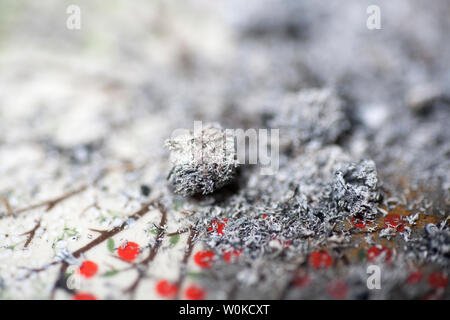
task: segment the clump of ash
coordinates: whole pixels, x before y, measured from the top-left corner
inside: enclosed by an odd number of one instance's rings
[[[228,135],[218,124],[207,124],[203,126],[201,124],[192,131],[186,130],[165,142],[170,151],[170,160],[173,166],[169,175],[169,180],[173,187],[175,193],[184,196],[193,196],[199,194],[205,195],[211,193],[229,183],[234,179],[238,165],[235,154],[234,139],[232,135]]]

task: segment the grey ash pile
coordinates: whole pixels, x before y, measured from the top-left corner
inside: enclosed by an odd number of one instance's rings
[[[369,291],[366,285],[368,260],[350,262],[345,250],[358,250],[362,243],[354,238],[355,230],[342,227],[356,220],[371,224],[388,214],[387,210],[399,205],[407,207],[410,200],[402,200],[406,192],[393,187],[389,179],[381,180],[374,161],[364,157],[373,154],[373,150],[360,153],[352,152],[352,147],[345,143],[338,144],[338,137],[348,135],[346,139],[363,144],[365,150],[369,150],[372,142],[370,134],[357,125],[352,126],[345,114],[349,109],[338,95],[327,89],[308,89],[296,95],[297,99],[289,108],[273,108],[273,122],[280,126],[282,143],[279,171],[274,175],[264,176],[253,166],[243,166],[240,176],[236,177],[239,188],[220,190],[209,196],[185,202],[185,208],[196,213],[189,218],[200,234],[199,238],[215,255],[215,267],[204,272],[201,280],[213,293],[213,297],[262,298],[315,298],[327,295],[326,283],[341,279],[351,288],[347,298],[368,298],[411,297],[403,285],[407,280],[409,270],[417,265],[425,265],[429,268],[447,268],[449,260],[449,244],[447,220],[443,221],[436,230],[432,231],[406,229],[397,235],[387,228],[375,235],[370,233],[376,230],[369,227],[363,242],[372,246],[379,246],[380,239],[393,240],[397,247],[392,249],[395,253],[395,259],[388,265],[383,263],[383,281],[389,283],[380,291]],[[334,269],[311,275],[316,278],[315,286],[305,291],[292,289],[292,284],[299,270],[310,268],[308,258],[312,252],[321,252],[325,250],[332,255]],[[240,252],[239,261],[233,265],[223,261],[223,257],[230,252]],[[433,163],[422,160],[417,163],[413,161],[409,162],[410,167]],[[384,167],[384,174],[395,167],[381,160]],[[402,146],[384,143],[385,150]],[[427,200],[421,198],[414,203],[423,207]],[[224,222],[220,231],[210,225]],[[405,144],[411,143],[410,138],[405,137]],[[416,298],[427,289],[416,292]],[[403,196],[395,197],[396,192],[402,192]],[[408,217],[411,221],[414,226],[414,217]],[[437,170],[434,166],[427,170]],[[437,135],[442,134],[432,130]]]
[[[219,258],[230,252],[242,252],[238,266],[220,268],[221,260],[217,259],[218,266],[206,278],[209,287],[217,285],[218,272],[226,274],[224,282],[235,283],[241,290],[238,296],[246,298],[246,291],[258,284],[257,297],[279,297],[283,292],[289,277],[300,261],[305,261],[310,253],[326,247],[334,248],[338,252],[340,246],[349,247],[351,240],[349,234],[338,230],[337,225],[356,217],[371,220],[378,213],[379,192],[376,166],[372,160],[356,159],[342,148],[332,142],[349,128],[343,116],[344,105],[337,95],[328,89],[300,92],[297,104],[288,109],[294,116],[277,112],[278,118],[290,119],[290,124],[280,128],[290,130],[289,134],[283,135],[286,144],[281,155],[279,171],[272,175],[261,175],[255,167],[245,165],[237,180],[238,190],[217,190],[213,195],[195,200],[188,199],[183,207],[196,213],[190,217],[192,223],[200,233],[200,238]],[[211,230],[211,223],[227,221],[222,231]],[[272,273],[280,274],[282,281],[278,281]],[[179,182],[171,180],[177,188]],[[221,291],[213,291],[220,297]],[[292,134],[296,130],[299,134]]]
[[[204,128],[194,129],[194,132],[188,130],[166,141],[166,145],[171,152],[171,161],[173,166],[168,178],[174,187],[174,192],[183,196],[204,195],[209,194],[224,186],[229,183],[234,179],[238,165],[236,157],[233,137],[228,137],[218,124],[207,124]]]

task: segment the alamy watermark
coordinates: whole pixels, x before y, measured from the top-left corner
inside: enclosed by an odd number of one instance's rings
[[[72,4],[66,8],[66,14],[70,15],[66,18],[66,25],[67,29],[72,30],[81,30],[81,9],[78,5]],[[369,30],[377,30],[381,29],[381,8],[377,5],[369,5],[366,10],[366,13],[370,16],[368,16],[366,21],[366,25]]]
[[[371,5],[367,7],[366,12],[369,15],[366,21],[366,25],[369,30],[372,30],[377,29],[377,30],[381,29],[381,10],[379,6],[375,5]]]
[[[69,15],[66,20],[66,25],[67,29],[72,30],[80,30],[81,28],[81,8],[77,5],[72,5],[74,4],[70,5],[66,8],[66,13]]]
[[[366,284],[368,289],[370,290],[377,289],[381,289],[381,268],[377,265],[368,265],[366,273],[370,275],[367,279]]]

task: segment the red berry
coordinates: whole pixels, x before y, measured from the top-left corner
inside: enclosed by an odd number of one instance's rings
[[[367,254],[367,258],[370,262],[374,262],[379,259],[379,256],[383,255],[384,259],[383,263],[384,262],[390,262],[392,255],[391,250],[390,252],[389,248],[382,246],[381,249],[377,246],[373,246],[368,250]]]
[[[435,272],[431,274],[430,274],[428,278],[428,282],[431,287],[437,289],[446,287],[448,283],[448,279],[443,273]]]
[[[310,254],[308,261],[311,266],[317,269],[320,268],[326,268],[330,267],[332,263],[332,259],[330,255],[326,252],[321,251],[317,251]]]
[[[175,295],[178,290],[178,288],[176,284],[173,284],[168,281],[164,279],[165,280],[160,280],[156,285],[156,290],[158,294],[164,297],[170,297],[174,295]]]
[[[407,283],[413,285],[411,284],[416,284],[420,282],[422,280],[423,274],[420,272],[414,272],[412,273],[411,273],[407,280]]]
[[[335,281],[327,285],[327,291],[332,298],[337,299],[342,299],[346,298],[349,290],[348,286],[343,282],[341,281]]]
[[[130,262],[136,259],[136,258],[139,254],[140,249],[138,244],[133,242],[126,242],[125,244],[121,245],[118,249],[118,254],[121,259]]]
[[[194,260],[197,265],[203,268],[210,268],[212,265],[213,261],[212,261],[215,255],[212,251],[206,250],[205,251],[201,251],[197,252],[194,256]]]
[[[301,271],[299,270],[296,275],[294,279],[294,283],[296,287],[303,287],[309,284],[310,280],[309,273],[308,275],[305,271]]]
[[[87,260],[83,262],[79,269],[79,273],[84,276],[84,277],[89,278],[93,277],[97,272],[98,270],[98,266],[95,262],[88,260]]]
[[[388,214],[384,219],[385,226],[388,228],[392,228],[400,232],[404,230],[403,219],[403,217],[398,214]]]
[[[192,300],[202,300],[204,299],[206,294],[205,290],[201,288],[194,285],[190,285],[185,291],[185,295],[187,299]]]
[[[226,252],[223,254],[223,258],[226,262],[231,263],[233,262],[241,255],[242,251],[243,250],[231,250],[233,251]]]
[[[97,297],[91,294],[87,293],[78,293],[74,295],[73,299],[76,300],[97,300]]]
[[[211,223],[211,225],[208,229],[209,231],[213,231],[216,230],[219,235],[224,235],[223,230],[226,225],[228,221],[228,219],[222,219],[222,223],[217,220],[213,220]]]

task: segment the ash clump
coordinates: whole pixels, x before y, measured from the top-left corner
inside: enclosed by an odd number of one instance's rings
[[[333,89],[327,88],[320,89],[314,88],[301,90],[298,94],[287,96],[270,124],[273,127],[279,128],[285,132],[295,147],[296,145],[312,142],[317,142],[321,145],[331,144],[336,142],[340,136],[350,128],[350,123],[345,111],[345,105],[343,101]]]
[[[172,168],[168,178],[172,186],[175,193],[185,197],[197,195],[205,195],[209,194],[231,182],[235,178],[238,165],[235,149],[233,135],[229,134],[217,124],[207,124],[202,127],[201,122],[195,122],[194,131],[185,130],[180,134],[173,138],[166,141],[166,145],[170,151],[170,160],[172,164]]]
[[[335,200],[339,209],[349,212],[351,216],[367,217],[376,214],[376,210],[373,204],[379,199],[379,194],[377,191],[377,173],[375,163],[371,160],[363,160],[358,163],[344,163],[340,168],[335,171],[333,186],[333,197]]]

